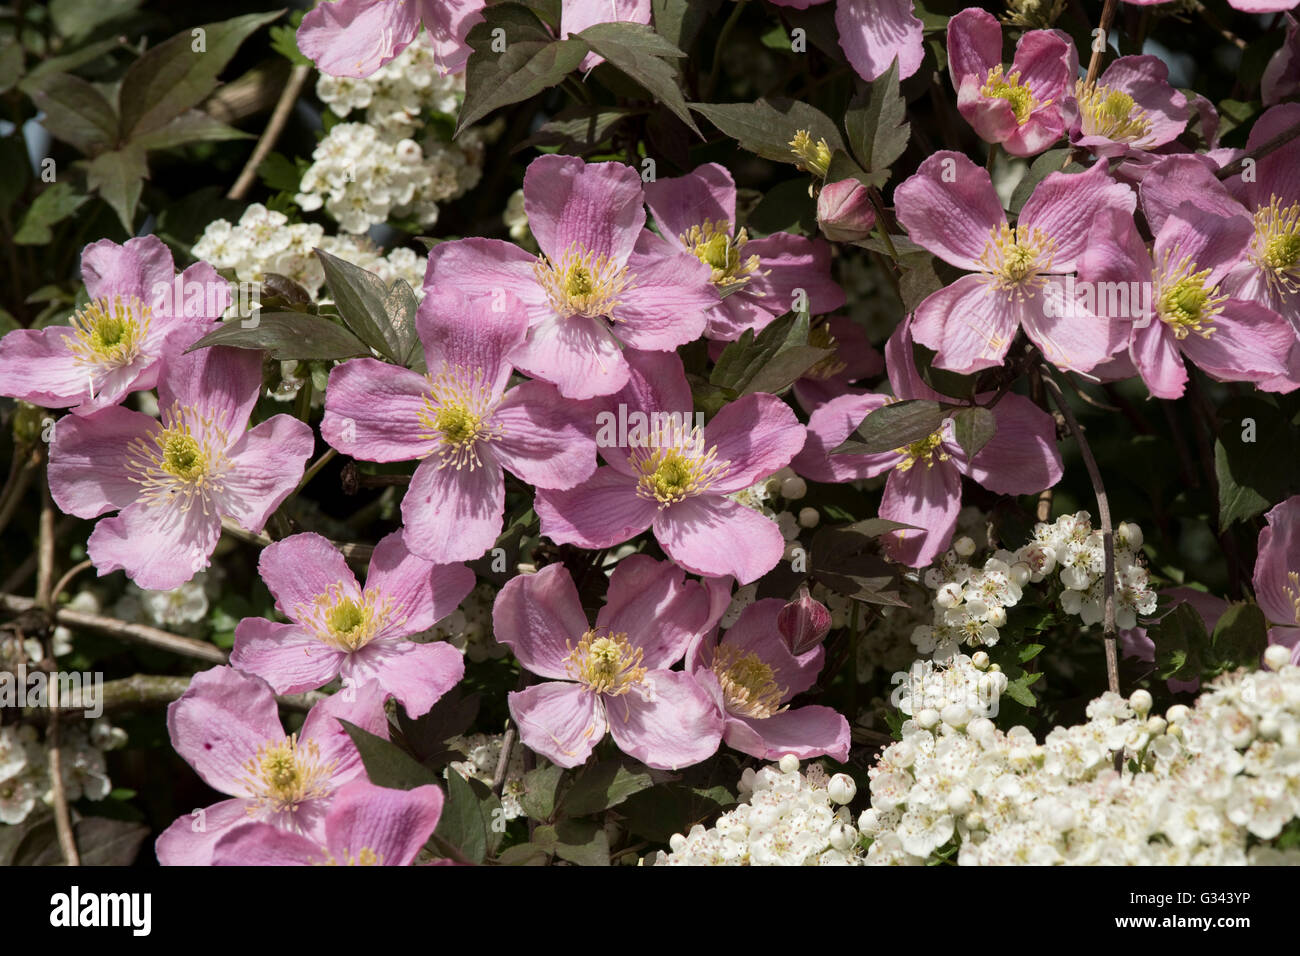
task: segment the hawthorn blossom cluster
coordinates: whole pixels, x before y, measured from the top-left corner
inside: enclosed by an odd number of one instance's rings
[[[49,806],[54,802],[48,753],[32,724],[0,726],[0,823],[11,825],[22,823],[39,806]],[[127,738],[125,731],[113,726],[107,719],[101,718],[86,725],[74,724],[66,729],[61,740],[61,770],[62,788],[68,800],[103,801],[113,788],[107,773],[104,752],[124,746]]]
[[[339,117],[346,118],[354,111],[363,111],[365,123],[400,139],[419,130],[425,113],[454,115],[463,99],[465,86],[463,73],[439,74],[433,47],[425,41],[411,44],[394,59],[363,79],[321,73],[316,84],[316,95]]]

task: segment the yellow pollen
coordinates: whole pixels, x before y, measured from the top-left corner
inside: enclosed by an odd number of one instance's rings
[[[252,797],[248,814],[293,812],[305,801],[326,796],[330,790],[330,780],[337,762],[322,763],[319,748],[315,741],[300,743],[295,734],[276,742],[266,741],[244,766],[245,777],[242,781]]]
[[[1137,106],[1133,98],[1124,92],[1095,84],[1088,86],[1082,81],[1076,81],[1076,96],[1082,116],[1082,132],[1086,135],[1104,137],[1116,142],[1135,143],[1147,138],[1151,131],[1151,123],[1145,111]]]
[[[1268,206],[1261,206],[1254,214],[1255,234],[1249,257],[1263,272],[1267,283],[1276,295],[1300,292],[1300,202],[1283,208],[1278,196],[1273,195]]]
[[[312,602],[298,605],[293,608],[293,617],[312,632],[318,641],[345,652],[353,652],[367,645],[384,626],[401,624],[404,619],[390,601],[371,589],[356,597],[355,584],[338,581],[314,598]]]
[[[924,464],[928,468],[932,467],[935,462],[948,460],[950,456],[941,449],[944,439],[942,430],[933,433],[925,438],[894,450],[896,454],[904,455],[904,460],[894,467],[899,471],[907,471],[919,462]]]
[[[162,468],[177,477],[187,481],[192,481],[203,475],[205,462],[199,445],[187,428],[182,431],[172,431],[168,433],[164,444]]]
[[[593,255],[574,243],[555,263],[542,256],[534,266],[536,277],[543,288],[554,311],[563,316],[605,317],[617,322],[614,311],[621,302],[619,297],[636,277],[604,255]]]
[[[980,92],[986,97],[999,98],[1008,102],[1012,109],[1018,124],[1023,125],[1038,106],[1050,104],[1050,100],[1039,103],[1028,85],[1021,85],[1021,75],[1019,71],[1014,71],[1004,76],[1003,67],[999,65],[991,69]]]
[[[133,295],[124,300],[119,294],[110,300],[106,297],[90,302],[82,309],[74,313],[70,320],[74,334],[68,346],[81,363],[117,368],[127,365],[139,355],[150,324],[150,308]]]
[[[592,629],[583,634],[576,648],[566,641],[569,653],[565,660],[566,668],[571,677],[586,685],[594,692],[611,696],[620,696],[642,683],[647,671],[641,664],[643,653],[642,649],[633,647],[623,632],[600,636]]]
[[[718,647],[711,667],[720,682],[728,711],[755,718],[768,718],[782,710],[781,701],[787,691],[776,684],[773,670],[754,653],[742,653],[735,647],[725,644]]]
[[[1289,585],[1282,588],[1292,603],[1293,616],[1296,626],[1300,626],[1300,573],[1293,571],[1288,572]]]
[[[504,433],[504,427],[491,419],[496,406],[492,384],[486,381],[484,370],[458,366],[445,369],[431,383],[429,392],[423,398],[423,406],[416,416],[425,430],[419,433],[421,438],[439,443],[440,467],[452,466],[457,470],[468,466],[472,470],[481,464],[478,451],[479,444],[499,439]]]
[[[224,477],[228,463],[225,453],[229,443],[225,430],[209,418],[200,417],[196,411],[175,405],[163,411],[160,429],[149,436],[133,439],[127,446],[128,479],[142,486],[141,501],[148,505],[171,501],[177,494],[184,498],[184,506],[189,509],[197,500],[207,514],[211,497],[224,491]]]
[[[1032,230],[1026,226],[1011,227],[1004,223],[992,229],[979,261],[989,281],[1000,290],[1006,292],[1009,298],[1021,299],[1033,296],[1046,281],[1041,275],[1050,269],[1055,249],[1055,240],[1036,228]]]
[[[371,848],[363,848],[354,855],[351,851],[344,851],[343,857],[341,861],[337,859],[325,847],[326,859],[315,865],[334,866],[378,866],[383,865],[383,857]]]
[[[628,458],[639,474],[637,493],[641,497],[656,500],[661,508],[707,491],[730,467],[730,461],[718,461],[716,445],[705,450],[703,431],[697,428],[688,431],[680,422],[671,422],[656,426],[644,445],[633,447]]]
[[[1189,257],[1184,257],[1170,269],[1171,253],[1166,253],[1156,282],[1159,290],[1156,300],[1157,312],[1161,320],[1167,324],[1176,337],[1181,340],[1194,333],[1208,339],[1215,330],[1213,319],[1220,311],[1228,296],[1216,296],[1217,287],[1207,284],[1212,270],[1195,271],[1195,265]]]
[[[682,243],[702,262],[711,268],[710,280],[722,295],[745,286],[759,269],[760,259],[758,255],[745,256],[742,249],[748,242],[747,230],[742,228],[733,238],[728,222],[707,220],[701,225],[692,227],[690,231],[679,236]]]
[[[830,148],[824,139],[819,139],[814,143],[809,132],[802,129],[797,131],[794,137],[788,144],[791,150],[800,161],[799,167],[814,174],[823,179],[827,174],[832,155]]]
[[[833,353],[818,361],[804,373],[804,377],[825,380],[832,378],[847,369],[847,364],[839,359],[837,352],[838,343],[827,324],[823,323],[811,328],[809,335],[809,346],[829,351]]]

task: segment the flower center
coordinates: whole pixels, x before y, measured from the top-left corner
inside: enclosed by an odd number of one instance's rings
[[[799,166],[821,178],[825,178],[832,158],[831,150],[824,139],[819,139],[814,143],[809,132],[802,129],[797,131],[794,137],[787,145],[799,160]]]
[[[618,697],[641,684],[646,674],[646,668],[641,665],[643,651],[639,648],[633,648],[624,632],[599,637],[594,630],[587,630],[576,647],[566,642],[569,653],[565,659],[566,669],[574,679],[586,685],[594,692]]]
[[[1277,294],[1300,292],[1300,202],[1283,208],[1278,197],[1273,195],[1268,206],[1257,209],[1254,215],[1255,234],[1250,253],[1251,260],[1264,272],[1266,281]]]
[[[296,733],[278,742],[268,741],[262,744],[255,756],[244,765],[246,776],[243,781],[253,797],[249,810],[250,816],[266,810],[273,813],[294,812],[305,801],[326,796],[330,791],[330,781],[337,761],[323,764],[316,741],[299,742]]]
[[[127,366],[139,355],[150,323],[150,308],[133,295],[125,300],[119,295],[110,300],[106,297],[90,302],[82,309],[74,313],[70,320],[74,332],[73,341],[69,342],[69,348],[82,363],[113,367]]]
[[[1176,266],[1170,268],[1171,255],[1167,253],[1157,284],[1158,288],[1157,309],[1160,319],[1166,323],[1178,339],[1185,339],[1191,332],[1208,339],[1214,331],[1213,319],[1220,311],[1228,296],[1216,296],[1217,287],[1207,284],[1212,270],[1195,271],[1195,265],[1188,256],[1181,259]]]
[[[342,860],[338,860],[326,850],[326,858],[318,865],[331,866],[378,866],[383,865],[383,857],[371,848],[364,847],[354,855],[351,851],[344,851]]]
[[[1050,269],[1055,249],[1055,240],[1036,228],[1032,229],[1026,226],[1011,227],[1004,223],[991,230],[979,262],[996,287],[1008,293],[1008,298],[1029,298],[1046,282],[1040,275]]]
[[[945,461],[949,459],[949,454],[942,449],[944,435],[942,429],[920,440],[893,450],[903,456],[903,460],[895,466],[898,471],[907,471],[918,463],[922,463],[928,468],[932,467],[936,461]]]
[[[724,644],[717,648],[711,668],[720,682],[728,711],[755,718],[768,718],[782,710],[781,701],[787,691],[777,686],[772,668],[752,652],[743,654],[734,647]]]
[[[990,70],[981,91],[984,96],[1003,99],[1011,106],[1018,125],[1023,125],[1039,105],[1049,105],[1050,100],[1039,103],[1028,85],[1021,85],[1021,75],[1019,71],[1014,71],[1004,76],[1003,66],[999,65]]]
[[[747,230],[741,229],[733,238],[728,222],[706,220],[702,225],[692,227],[690,231],[680,236],[681,241],[697,258],[712,269],[710,280],[718,289],[719,293],[724,295],[746,285],[760,266],[759,255],[745,257],[742,250],[748,241]]]
[[[353,596],[354,588],[341,581],[330,586],[324,593],[317,595],[311,603],[298,605],[293,610],[295,619],[314,633],[321,642],[345,652],[354,652],[367,645],[385,625],[402,623],[391,602],[372,591],[366,591],[358,598]]]
[[[1137,106],[1132,96],[1124,92],[1095,84],[1088,86],[1082,81],[1076,81],[1076,96],[1082,116],[1082,131],[1085,135],[1102,137],[1118,142],[1132,143],[1142,140],[1150,134],[1151,124],[1146,112]]]
[[[143,486],[141,500],[150,505],[172,500],[177,495],[183,495],[187,509],[197,497],[206,509],[209,495],[223,493],[227,460],[224,452],[229,443],[225,430],[215,425],[212,418],[201,418],[197,412],[175,404],[162,414],[162,429],[149,436],[133,439],[127,446],[129,479]]]
[[[168,432],[164,445],[162,464],[164,470],[183,480],[192,481],[203,475],[205,467],[205,460],[198,442],[187,429],[181,431],[175,430]]]
[[[535,273],[554,311],[563,316],[605,317],[616,320],[612,313],[620,303],[619,297],[636,277],[603,254],[597,256],[584,250],[576,242],[554,263],[542,256],[534,266]]]
[[[416,416],[425,429],[420,434],[421,438],[439,442],[440,468],[450,465],[458,470],[467,466],[472,470],[481,463],[478,451],[479,443],[500,439],[504,432],[504,427],[491,419],[497,405],[492,384],[485,381],[484,370],[458,366],[445,369],[431,383],[430,392],[423,397],[423,406]]]
[[[655,422],[652,433],[643,444],[633,448],[629,454],[630,462],[639,474],[637,494],[644,498],[656,500],[662,508],[708,490],[730,467],[730,461],[718,461],[716,445],[705,450],[703,431],[697,428],[687,431],[683,423],[670,421],[666,423]]]

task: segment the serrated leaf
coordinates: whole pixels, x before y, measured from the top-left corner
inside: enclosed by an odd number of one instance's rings
[[[50,227],[64,220],[82,206],[91,197],[78,193],[68,182],[60,181],[51,185],[38,196],[24,214],[14,238],[16,244],[39,245],[52,241],[53,235]]]
[[[339,717],[339,722],[348,734],[359,753],[368,778],[374,785],[391,789],[410,790],[420,786],[442,783],[437,773],[424,766],[392,742],[369,732]]]
[[[399,356],[405,354],[406,350],[388,311],[390,289],[379,276],[317,248],[315,252],[322,264],[330,293],[344,323],[365,345],[379,352],[391,361],[400,363]]]
[[[577,776],[560,803],[560,810],[565,816],[578,817],[594,814],[618,805],[635,793],[653,786],[654,782],[648,771],[629,767],[619,760],[609,760],[599,763],[587,765]]]
[[[86,45],[70,53],[47,58],[32,66],[19,85],[24,92],[30,92],[30,85],[39,82],[41,77],[57,73],[65,73],[73,71],[113,50],[121,48],[126,45],[121,37],[114,37]]]
[[[968,459],[972,459],[983,449],[994,436],[997,430],[996,419],[992,411],[981,406],[971,406],[954,410],[951,415],[954,425],[954,435],[958,443],[966,454]]]
[[[81,865],[126,867],[134,863],[144,840],[149,834],[149,827],[139,823],[99,816],[82,818],[72,825]],[[64,861],[52,818],[43,821],[26,834],[14,853],[13,866],[62,866]]]
[[[487,827],[482,811],[480,798],[467,780],[456,771],[452,770],[447,773],[446,786],[447,797],[435,832],[436,836],[444,840],[456,849],[462,857],[472,863],[482,863],[486,857],[488,848]]]
[[[100,154],[88,162],[86,169],[87,187],[101,196],[115,211],[129,235],[134,233],[134,215],[148,171],[144,151],[130,145],[120,150]]]
[[[910,137],[910,126],[906,119],[906,102],[899,90],[899,66],[896,58],[888,70],[869,85],[865,92],[855,95],[845,115],[845,125],[852,154],[869,176],[870,184],[879,187],[888,180],[890,167],[905,153]]]
[[[118,118],[114,107],[94,85],[78,77],[65,73],[55,73],[29,79],[23,86],[37,108],[45,113],[42,125],[54,137],[74,146],[85,155],[92,156],[112,147],[117,141]]]
[[[564,769],[553,764],[534,769],[525,774],[523,781],[523,793],[520,798],[521,805],[525,812],[531,819],[541,822],[553,819]]]
[[[253,350],[266,350],[274,360],[340,360],[348,358],[370,356],[370,350],[351,333],[323,316],[294,312],[260,313],[258,324],[250,328],[243,327],[243,319],[230,320],[195,343],[186,352],[217,345]]]
[[[748,329],[739,340],[728,344],[718,359],[710,375],[710,384],[732,390],[739,396],[761,391],[775,394],[797,380],[806,370],[831,353],[827,350],[808,345],[809,317],[807,313],[791,313],[772,322],[756,336]]]
[[[1043,676],[1041,672],[1034,673],[1025,673],[1013,680],[1009,681],[1004,691],[1003,695],[1026,707],[1034,707],[1037,703],[1037,698],[1028,688]]]
[[[705,117],[727,135],[739,142],[741,147],[768,159],[797,165],[801,160],[788,144],[799,130],[807,130],[814,142],[824,139],[831,152],[844,149],[842,138],[833,121],[814,107],[798,101],[761,99],[754,103],[732,104],[715,104],[693,103],[691,108]]]
[[[60,36],[73,40],[91,33],[96,27],[131,13],[141,5],[142,0],[110,0],[50,0],[48,7],[51,21]]]
[[[603,828],[594,821],[565,819],[554,825],[539,826],[534,832],[533,842],[545,848],[558,857],[574,864],[586,866],[609,866],[609,849],[608,838]]]
[[[181,114],[157,129],[134,138],[131,144],[146,150],[170,148],[193,142],[211,142],[254,138],[249,134],[234,128],[197,109],[191,109]]]
[[[846,526],[821,528],[814,534],[810,548],[810,571],[817,580],[837,592],[864,602],[900,606],[907,606],[898,595],[896,569],[873,551],[875,538],[900,530],[911,530],[911,526],[881,518],[874,518]]]
[[[421,371],[425,371],[423,348],[417,332],[415,321],[419,303],[412,289],[405,279],[397,278],[387,290],[384,301],[384,311],[392,328],[398,359],[403,366]]]
[[[570,144],[577,149],[590,149],[607,140],[618,125],[627,117],[640,114],[645,111],[621,107],[615,108],[580,106],[562,111],[552,120],[544,124],[530,137],[515,148],[515,152],[538,145],[559,145]]]
[[[641,85],[659,102],[666,106],[694,132],[700,135],[677,82],[676,70],[665,58],[680,58],[686,55],[646,25],[629,22],[608,22],[592,25],[577,35],[590,49]]]
[[[689,49],[703,26],[721,5],[721,0],[652,0],[653,21],[656,31],[670,43],[682,50]]]
[[[855,433],[860,447],[852,449],[856,453],[880,453],[887,452],[924,439],[938,431],[947,415],[939,403],[928,400],[907,400],[889,404],[873,411],[866,417]]]
[[[5,93],[17,84],[23,72],[25,59],[23,47],[12,35],[0,36],[0,94]]]

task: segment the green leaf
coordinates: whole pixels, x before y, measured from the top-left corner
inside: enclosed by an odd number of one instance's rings
[[[59,0],[50,0],[48,7],[51,21],[60,36],[74,40],[89,34],[102,24],[124,17],[139,8],[143,0]]]
[[[747,223],[752,233],[769,234],[786,231],[813,235],[818,231],[816,201],[810,196],[806,175],[781,183],[766,191],[763,197],[749,215]]]
[[[609,847],[608,838],[604,828],[594,821],[565,819],[556,824],[536,827],[533,837],[533,842],[548,849],[553,854],[569,862],[584,866],[609,866]]]
[[[339,717],[339,722],[348,734],[358,751],[370,782],[377,786],[399,790],[410,790],[417,787],[441,782],[438,774],[424,766],[392,742],[369,732]]]
[[[618,125],[627,117],[637,115],[645,111],[622,107],[614,108],[591,106],[577,106],[563,111],[550,121],[542,125],[533,135],[516,147],[515,152],[537,145],[570,145],[580,150],[591,149],[606,141]]]
[[[1269,399],[1253,397],[1231,400],[1218,412],[1222,425],[1215,442],[1215,469],[1219,487],[1219,528],[1225,528],[1233,522],[1252,518],[1297,491],[1294,468],[1279,467],[1279,463],[1300,461],[1300,435],[1285,414]]]
[[[1249,602],[1231,604],[1217,622],[1211,640],[1211,644],[1217,664],[1224,669],[1234,669],[1240,667],[1257,667],[1261,656],[1268,645],[1268,623],[1264,614],[1257,604]]]
[[[31,167],[29,157],[23,137],[16,131],[8,136],[0,136],[0,168],[6,172],[0,179],[0,211],[7,210],[17,197],[23,192],[31,178]]]
[[[559,83],[579,66],[588,51],[587,45],[578,39],[555,40],[534,13],[516,3],[502,3],[485,8],[483,22],[472,28],[467,40],[472,50],[466,70],[466,93],[457,121],[456,134],[498,108],[525,100]],[[503,31],[505,50],[500,52],[493,50],[498,30]]]
[[[69,53],[47,58],[34,65],[20,84],[20,88],[29,93],[33,83],[38,83],[41,77],[57,73],[69,73],[113,50],[120,49],[126,45],[123,37],[114,37],[89,44]]]
[[[322,316],[296,312],[266,312],[259,314],[257,326],[243,328],[244,319],[232,319],[206,335],[189,348],[187,352],[211,346],[227,346],[250,350],[266,350],[274,360],[338,360],[355,357],[369,357],[371,351],[350,332]]]
[[[188,143],[252,139],[251,135],[227,125],[201,110],[191,109],[174,118],[162,127],[134,138],[131,144],[146,150],[170,148]]]
[[[378,351],[391,361],[400,363],[399,357],[406,353],[405,343],[390,315],[390,289],[379,276],[317,248],[315,252],[324,267],[326,282],[332,297],[343,321],[354,334],[367,346]]]
[[[487,827],[482,811],[480,798],[467,780],[452,769],[447,775],[446,786],[447,796],[435,833],[440,838],[456,848],[465,859],[473,863],[482,863],[486,857],[488,848]]]
[[[1040,672],[1024,673],[1009,682],[1002,694],[1026,707],[1034,707],[1037,703],[1037,698],[1028,688],[1044,675]]]
[[[944,395],[956,398],[972,398],[975,392],[978,374],[965,375],[934,367],[933,363],[936,353],[928,348],[913,342],[913,359],[915,366],[923,381],[936,391]]]
[[[389,320],[393,332],[398,361],[404,366],[424,373],[425,367],[423,347],[417,332],[415,322],[418,306],[418,302],[412,289],[405,279],[397,278],[385,293],[384,311]]]
[[[42,124],[52,136],[71,144],[86,155],[94,155],[112,147],[116,143],[118,122],[114,107],[94,85],[78,77],[65,73],[54,73],[24,82],[23,87],[37,108],[45,113]]]
[[[134,234],[134,215],[141,194],[143,182],[148,174],[144,151],[129,145],[120,150],[104,153],[89,161],[86,167],[87,187],[97,193],[113,208],[128,233]]]
[[[646,89],[656,101],[666,106],[694,132],[700,134],[677,82],[677,69],[663,58],[680,58],[686,55],[646,25],[628,22],[609,22],[595,24],[577,35],[595,52]]]
[[[139,823],[98,816],[82,818],[74,823],[73,830],[82,866],[129,866],[135,862],[141,845],[150,832],[149,827]],[[15,850],[12,863],[17,866],[62,866],[63,859],[53,818],[47,818],[28,831]]]
[[[847,442],[830,453],[834,454],[849,451],[855,453],[879,453],[891,451],[924,439],[939,430],[946,416],[944,409],[938,402],[927,400],[907,400],[886,405],[869,413],[855,433],[862,440],[845,449]]]
[[[6,92],[17,84],[23,72],[25,60],[23,46],[12,35],[2,35],[0,39],[0,95]]]
[[[560,810],[566,816],[579,817],[597,813],[620,804],[633,794],[653,786],[654,780],[645,768],[635,769],[618,760],[610,760],[585,766],[564,796],[560,803]]]
[[[520,798],[521,805],[525,812],[531,819],[541,822],[549,821],[554,817],[558,794],[563,776],[563,768],[556,765],[549,764],[526,773],[523,780],[523,793]]]
[[[1041,644],[1031,643],[1017,648],[1017,658],[1020,663],[1025,663],[1037,656],[1041,651],[1045,649],[1045,645]]]
[[[277,10],[269,13],[251,14],[182,31],[147,52],[131,65],[122,80],[120,99],[122,105],[121,128],[123,135],[130,138],[159,129],[201,102],[217,88],[219,75],[247,37],[262,26],[279,18],[285,11]]]
[[[867,603],[907,606],[898,595],[898,582],[895,568],[875,552],[875,538],[897,531],[911,530],[911,526],[885,519],[876,518],[841,527],[823,527],[814,534],[810,548],[810,569],[814,578],[836,592]]]
[[[704,25],[720,6],[722,0],[652,0],[653,21],[656,31],[670,43],[681,50],[689,50]]]
[[[39,195],[25,213],[13,238],[16,244],[39,245],[50,242],[53,237],[51,226],[61,222],[82,206],[91,197],[78,193],[68,182],[62,181],[51,185]]]
[[[1147,632],[1155,646],[1155,661],[1160,677],[1167,679],[1172,678],[1182,680],[1200,679],[1209,660],[1211,648],[1204,624],[1199,614],[1190,603],[1181,603],[1154,624],[1148,625]]]
[[[532,842],[512,846],[503,851],[495,860],[499,865],[512,866],[545,865],[549,859],[549,851],[544,847]]]
[[[799,130],[807,130],[814,142],[824,139],[831,152],[844,149],[844,143],[833,121],[814,107],[798,101],[761,99],[754,103],[730,104],[691,104],[692,109],[704,116],[726,135],[738,141],[741,147],[767,159],[798,165],[800,159],[789,144]]]
[[[969,459],[973,459],[988,443],[994,436],[996,429],[996,420],[992,410],[979,406],[971,406],[955,410],[951,416],[954,423],[954,432],[956,439]]]
[[[759,392],[778,393],[796,380],[809,368],[832,352],[808,345],[809,315],[801,312],[789,314],[772,322],[756,336],[748,329],[739,340],[728,344],[714,366],[709,380],[712,385],[730,389],[741,395]]]
[[[930,254],[912,256],[904,256],[901,264],[903,270],[899,283],[899,290],[905,312],[913,313],[925,299],[945,286],[935,267],[935,260]]]
[[[906,119],[906,102],[900,92],[898,62],[896,58],[888,70],[869,85],[866,91],[854,96],[845,115],[845,125],[851,150],[856,159],[869,174],[872,185],[879,187],[888,180],[890,167],[903,155],[909,143],[910,127]]]

